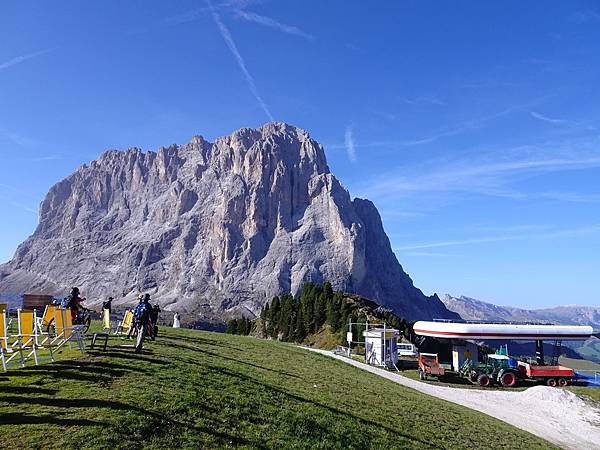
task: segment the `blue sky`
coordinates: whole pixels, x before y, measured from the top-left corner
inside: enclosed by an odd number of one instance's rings
[[[272,119],[299,125],[324,144],[331,169],[354,196],[368,197],[378,206],[393,247],[405,269],[425,292],[462,294],[505,305],[537,307],[571,304],[599,305],[600,279],[600,7],[595,1],[547,2],[439,2],[407,1],[370,3],[358,1],[189,1],[23,2],[14,0],[0,3],[0,261],[10,260],[17,245],[36,229],[36,209],[49,187],[108,148],[155,150],[162,145],[187,142],[196,133],[211,140],[243,126],[259,126]]]

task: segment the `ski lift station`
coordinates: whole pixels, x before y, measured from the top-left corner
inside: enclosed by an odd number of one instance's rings
[[[398,361],[397,341],[399,334],[399,330],[391,328],[382,327],[380,328],[370,328],[362,332],[364,338],[365,346],[365,358],[367,363],[373,365],[394,368]]]
[[[558,357],[562,340],[575,341],[588,339],[594,334],[591,326],[573,326],[538,324],[508,323],[487,323],[436,321],[417,321],[413,328],[416,335],[434,339],[435,351],[439,352],[441,366],[451,370],[458,370],[466,358],[478,361],[478,341],[510,340],[515,341],[535,341],[536,360],[538,364],[544,365],[544,352],[543,341],[553,341],[555,353],[552,357],[554,365]]]

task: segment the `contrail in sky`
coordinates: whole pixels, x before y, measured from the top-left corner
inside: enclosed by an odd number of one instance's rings
[[[351,162],[356,162],[356,154],[354,141],[353,138],[352,129],[351,125],[346,127],[345,136],[345,147],[347,152],[348,158],[349,158]]]
[[[246,67],[245,63],[232,37],[230,32],[221,19],[210,0],[206,0],[207,3],[210,9],[214,20],[224,40],[244,75],[249,86],[250,90],[271,122],[275,121],[268,107],[262,98],[256,86],[253,78]]]
[[[47,53],[52,50],[45,50],[32,53],[21,55],[3,63],[0,63],[0,71],[8,68],[19,64],[27,60]]]

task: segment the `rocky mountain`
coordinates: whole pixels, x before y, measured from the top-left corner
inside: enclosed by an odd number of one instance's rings
[[[573,305],[569,305],[550,308],[531,310],[524,309],[507,306],[499,306],[468,297],[462,296],[457,298],[447,294],[441,299],[447,308],[457,313],[465,320],[519,321],[529,321],[544,322],[568,325],[590,325],[596,330],[600,330],[600,307],[592,307]]]
[[[32,291],[59,295],[72,285],[80,286],[86,296],[95,301],[108,294],[129,303],[138,292],[148,292],[169,310],[192,312],[199,317],[222,319],[238,314],[253,316],[268,299],[281,292],[297,292],[304,281],[321,282],[328,279],[336,289],[364,295],[408,318],[457,317],[435,296],[427,297],[418,289],[396,260],[375,205],[366,199],[353,199],[328,168],[323,148],[303,130],[283,123],[270,123],[258,129],[243,128],[212,143],[197,135],[187,145],[172,145],[155,152],[144,152],[136,148],[125,151],[109,150],[52,187],[40,206],[39,223],[33,235],[20,245],[10,263],[0,266],[0,293]]]

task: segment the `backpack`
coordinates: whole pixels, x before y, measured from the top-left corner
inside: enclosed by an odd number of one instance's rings
[[[146,303],[142,303],[138,305],[137,305],[135,309],[134,310],[134,318],[137,322],[142,323],[144,324],[148,322],[149,316],[149,308]]]
[[[72,306],[73,302],[73,298],[70,294],[69,296],[65,297],[61,300],[60,307],[63,309],[70,309]]]

